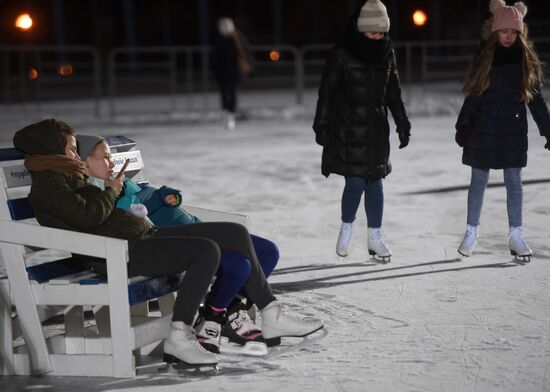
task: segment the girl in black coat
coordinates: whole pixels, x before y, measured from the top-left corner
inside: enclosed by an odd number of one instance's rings
[[[336,250],[339,256],[347,256],[353,223],[363,192],[365,196],[365,207],[369,232],[368,239],[369,254],[379,256],[388,261],[391,253],[380,237],[383,209],[383,191],[382,180],[391,172],[389,135],[388,108],[392,113],[400,140],[400,149],[408,145],[410,133],[410,126],[401,96],[401,91],[392,42],[387,35],[390,23],[385,6],[378,0],[368,0],[352,17],[340,43],[335,46],[328,56],[319,91],[319,97],[313,126],[317,143],[323,147],[322,172],[327,177],[331,172],[344,176],[346,183],[342,198],[342,224]]]
[[[490,7],[493,17],[487,21],[482,31],[483,43],[475,57],[464,87],[465,100],[456,124],[456,141],[463,149],[463,163],[472,167],[472,174],[468,197],[467,229],[458,252],[464,256],[470,256],[476,244],[484,192],[488,182],[490,169],[503,169],[507,195],[507,207],[510,230],[508,239],[511,254],[529,261],[532,252],[522,237],[522,168],[526,166],[528,145],[527,133],[526,102],[542,136],[547,138],[546,148],[550,148],[550,116],[540,90],[543,77],[540,62],[527,35],[527,29],[522,21],[528,9],[521,1],[512,6],[506,6],[503,0],[491,0]]]

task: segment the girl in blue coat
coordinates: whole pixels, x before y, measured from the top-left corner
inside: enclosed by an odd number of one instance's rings
[[[205,301],[208,305],[202,308],[196,324],[197,336],[200,342],[208,349],[219,353],[219,342],[220,334],[216,337],[211,336],[212,321],[222,326],[220,335],[227,337],[229,341],[243,346],[249,342],[264,343],[261,331],[250,318],[247,311],[252,305],[251,301],[242,302],[241,297],[247,298],[243,289],[250,275],[251,261],[239,254],[232,252],[222,251],[217,277]],[[116,206],[130,211],[136,215],[150,219],[155,226],[163,228],[185,224],[201,223],[199,219],[181,208],[182,195],[179,190],[163,186],[159,189],[147,186],[143,189],[130,179],[125,178],[123,191],[117,201]],[[104,179],[111,176],[114,163],[106,165],[100,156],[97,160],[94,155],[95,149],[107,144],[102,137],[93,135],[77,135],[80,157],[86,164],[89,177],[88,181],[101,188],[103,184]],[[251,234],[251,240],[262,270],[266,277],[272,273],[279,259],[278,247],[273,242]]]
[[[545,148],[550,149],[550,115],[541,93],[543,74],[541,64],[527,35],[527,29],[523,22],[527,9],[523,2],[518,2],[513,6],[507,6],[503,0],[491,0],[490,9],[493,16],[486,23],[482,32],[483,44],[475,56],[464,86],[465,99],[456,124],[456,141],[463,149],[462,162],[472,168],[471,180],[468,195],[467,229],[457,252],[464,256],[470,256],[476,244],[484,192],[488,182],[490,169],[503,169],[507,194],[507,203],[509,230],[508,242],[511,254],[528,262],[532,252],[522,236],[522,168],[526,166],[528,145],[527,132],[526,103],[542,135],[548,139]]]

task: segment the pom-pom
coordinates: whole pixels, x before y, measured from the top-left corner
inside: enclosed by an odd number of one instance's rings
[[[494,15],[495,13],[498,9],[506,6],[506,4],[504,0],[491,0],[489,6],[490,12]]]
[[[521,13],[524,18],[527,13],[527,7],[521,0],[520,2],[516,2],[514,5],[515,8]]]

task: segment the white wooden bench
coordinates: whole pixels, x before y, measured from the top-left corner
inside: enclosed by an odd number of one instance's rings
[[[23,156],[14,149],[0,150],[0,248],[6,275],[0,270],[0,375],[24,375],[35,374],[134,377],[141,361],[146,361],[167,335],[178,277],[127,278],[128,246],[125,240],[44,227],[37,224],[27,199],[31,179],[23,164]],[[127,158],[131,160],[125,174],[139,181],[142,174],[143,162],[140,151],[135,149],[135,143],[124,137],[108,138],[117,170]],[[73,271],[64,268],[71,263],[51,262],[51,257],[60,258],[70,257],[70,253],[106,258],[107,280],[88,271]],[[205,221],[231,221],[249,226],[249,218],[244,215],[221,212],[186,206],[186,210]],[[63,333],[45,336],[42,322],[53,314],[62,311],[64,322]],[[160,312],[150,312],[147,301],[158,297]],[[85,310],[93,310],[93,321],[85,323]],[[30,266],[39,260],[39,266]]]

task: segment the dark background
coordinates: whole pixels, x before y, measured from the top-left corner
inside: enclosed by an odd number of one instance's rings
[[[0,0],[0,44],[19,45],[88,45],[106,51],[119,46],[199,45],[208,43],[213,34],[216,20],[219,16],[231,16],[254,44],[288,44],[298,46],[314,43],[329,43],[337,41],[351,11],[363,4],[364,0],[26,0]],[[477,39],[482,21],[489,16],[487,0],[385,0],[392,23],[390,32],[394,40],[414,40]],[[550,36],[550,1],[540,0],[525,0],[530,10],[526,19],[531,28],[531,36]],[[26,12],[30,13],[35,24],[30,31],[21,31],[13,26],[17,15]],[[428,23],[422,27],[414,27],[411,16],[414,9],[421,9],[427,12],[429,17]]]

